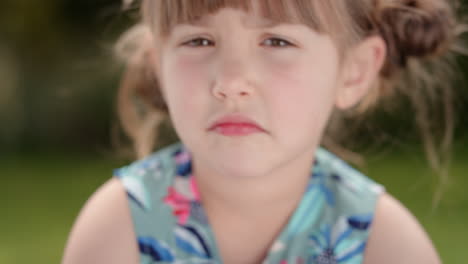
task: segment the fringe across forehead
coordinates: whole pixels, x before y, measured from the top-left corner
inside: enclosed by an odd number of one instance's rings
[[[303,24],[320,33],[325,33],[330,34],[337,33],[340,26],[346,25],[342,11],[346,11],[342,1],[318,0],[144,0],[142,9],[144,21],[150,25],[153,31],[164,37],[169,35],[171,31],[176,25],[184,23],[190,24],[204,16],[213,14],[223,8],[228,8],[239,9],[252,14],[259,15],[274,22],[281,23],[295,23]]]

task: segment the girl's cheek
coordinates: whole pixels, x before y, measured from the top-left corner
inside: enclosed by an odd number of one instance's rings
[[[302,53],[292,48],[286,48],[282,49],[278,48],[275,50],[271,49],[261,51],[256,59],[261,62],[263,68],[274,74],[288,74],[295,71],[303,66],[303,61],[304,61]]]
[[[199,56],[181,56],[175,59],[172,70],[175,74],[173,75],[175,80],[174,81],[185,87],[191,87],[191,90],[195,90],[197,85],[198,87],[204,79],[206,81],[209,65],[209,60],[203,59]]]
[[[305,73],[305,68],[308,68],[312,65],[303,65],[302,60],[294,56],[285,56],[288,54],[278,54],[281,56],[271,56],[266,58],[262,60],[261,67],[262,76],[266,79],[264,81],[268,83],[268,87],[271,89],[277,90],[279,89],[281,93],[285,94],[294,89],[300,89],[305,80],[303,79],[309,79],[311,76]]]
[[[181,72],[182,73],[191,74],[202,71],[204,66],[207,62],[207,60],[200,56],[199,55],[195,56],[185,55],[187,56],[178,56],[175,61],[174,66],[174,68]]]

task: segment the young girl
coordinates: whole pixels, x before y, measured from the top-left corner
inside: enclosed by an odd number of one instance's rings
[[[144,158],[116,171],[115,176],[100,188],[86,204],[72,230],[63,259],[64,264],[91,263],[378,263],[441,263],[430,240],[414,217],[380,185],[358,172],[320,145],[338,128],[335,121],[346,112],[362,113],[384,96],[400,91],[419,101],[432,88],[401,85],[403,79],[423,80],[414,69],[424,73],[418,64],[444,57],[454,47],[458,32],[453,8],[446,0],[243,0],[142,0],[142,21],[123,37],[123,51],[132,51],[119,100],[124,108],[136,100],[132,92],[136,88],[138,112],[145,115],[145,123],[140,126],[131,115],[137,112],[121,111],[124,127],[135,142],[139,155]],[[151,129],[161,122],[163,113],[168,115],[181,141],[149,155],[155,136]]]

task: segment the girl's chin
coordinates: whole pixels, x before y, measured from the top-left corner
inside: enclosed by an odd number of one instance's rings
[[[262,150],[268,142],[268,138],[265,137],[265,134],[254,133],[246,135],[240,136],[228,136],[216,133],[211,133],[207,139],[206,137],[207,142],[206,146],[210,148],[214,151],[218,153],[228,154],[231,153],[234,155],[237,153],[242,153],[243,151],[252,152],[264,151]]]
[[[233,157],[224,157],[218,156],[209,161],[214,163],[211,165],[213,166],[222,173],[227,176],[231,177],[252,178],[260,176],[265,174],[267,170],[263,164],[267,164],[266,160],[263,159],[263,157],[249,155],[245,155],[237,158]]]

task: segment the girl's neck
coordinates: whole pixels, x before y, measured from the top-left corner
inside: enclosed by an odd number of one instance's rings
[[[313,160],[313,152],[305,153],[298,158],[284,166],[278,168],[263,175],[259,175],[255,177],[230,176],[220,175],[194,158],[193,163],[194,173],[201,196],[204,208],[208,214],[231,214],[250,219],[271,214],[286,214],[291,213],[300,201],[310,179]]]

